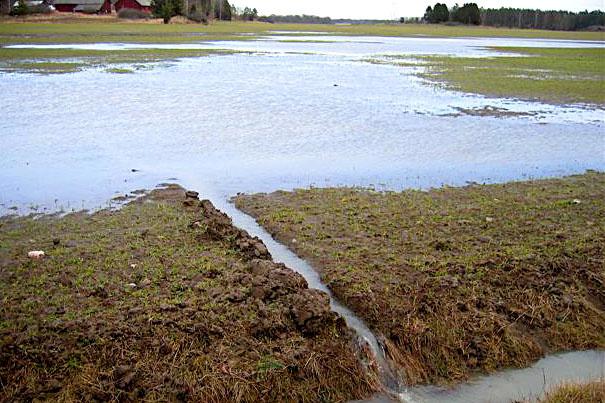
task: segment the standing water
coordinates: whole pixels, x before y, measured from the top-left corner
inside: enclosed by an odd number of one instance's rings
[[[427,86],[413,74],[418,68],[371,64],[364,60],[396,54],[447,54],[480,57],[494,54],[486,46],[549,46],[602,47],[601,43],[512,39],[469,39],[305,37],[274,36],[260,41],[203,43],[183,45],[72,45],[94,48],[162,47],[221,48],[257,53],[189,59],[168,63],[129,75],[113,75],[98,69],[63,75],[0,74],[0,98],[5,108],[0,127],[0,214],[16,211],[22,213],[102,207],[109,196],[152,186],[160,182],[175,181],[199,191],[234,219],[235,224],[263,240],[274,257],[305,276],[310,286],[330,293],[310,266],[274,240],[251,219],[226,201],[237,192],[258,192],[299,187],[350,185],[385,189],[422,188],[478,182],[494,182],[580,173],[587,169],[605,170],[603,111],[583,105],[562,106],[457,93]],[[397,382],[374,335],[355,315],[332,298],[332,308],[343,316],[375,354],[388,389],[402,399],[424,401],[455,400],[461,401],[506,400],[535,396],[550,382],[571,378],[565,369],[574,368],[573,377],[588,379],[603,375],[603,352],[573,353],[547,358],[530,369],[500,373],[451,390],[418,387],[405,391]],[[457,114],[460,108],[482,108],[488,106],[526,114],[512,118],[465,116]],[[312,39],[319,42],[283,42],[288,39]]]

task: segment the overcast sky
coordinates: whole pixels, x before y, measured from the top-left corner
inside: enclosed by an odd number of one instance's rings
[[[306,14],[324,16],[335,18],[380,19],[397,19],[402,16],[422,16],[427,6],[434,4],[437,0],[426,1],[410,0],[268,0],[231,0],[230,2],[238,7],[244,7],[257,8],[260,15],[281,14]],[[576,11],[605,9],[605,0],[475,0],[480,7],[489,8],[511,7],[565,10]],[[445,1],[449,8],[457,1]],[[462,4],[466,1],[462,0],[458,4]]]

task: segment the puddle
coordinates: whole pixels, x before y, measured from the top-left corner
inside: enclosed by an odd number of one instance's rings
[[[605,352],[591,350],[558,354],[549,356],[542,359],[529,368],[501,371],[489,376],[482,376],[452,389],[431,387],[415,388],[411,390],[415,400],[419,402],[440,402],[445,401],[453,403],[480,402],[489,402],[493,403],[526,400],[535,401],[551,388],[565,381],[585,381],[605,379]]]

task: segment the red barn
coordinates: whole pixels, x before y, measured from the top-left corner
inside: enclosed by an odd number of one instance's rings
[[[139,10],[144,12],[151,13],[151,0],[117,0],[115,3],[115,8],[118,13],[122,8]]]
[[[95,14],[107,14],[111,13],[112,9],[112,5],[111,0],[54,0],[54,6],[58,12],[77,12]]]

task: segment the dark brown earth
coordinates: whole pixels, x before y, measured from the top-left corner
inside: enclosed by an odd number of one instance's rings
[[[268,194],[242,195],[235,198],[236,206],[251,215],[272,234],[314,265],[335,295],[368,323],[383,341],[389,356],[399,367],[408,384],[461,381],[478,372],[488,372],[501,368],[527,366],[547,353],[577,349],[605,348],[605,174],[596,171],[567,178],[459,188],[446,187],[429,191],[381,192],[349,188],[300,190]]]
[[[174,186],[154,191],[116,211],[100,211],[92,215],[81,213],[64,217],[6,218],[0,220],[0,376],[2,401],[29,401],[40,399],[67,401],[196,401],[213,402],[236,401],[344,401],[366,397],[378,387],[375,381],[367,377],[360,365],[355,344],[342,319],[330,311],[328,297],[322,292],[308,289],[305,279],[282,264],[275,264],[261,241],[234,227],[229,218],[215,209],[210,202],[197,200],[197,195]],[[26,256],[29,250],[45,250],[46,258],[33,261]]]

